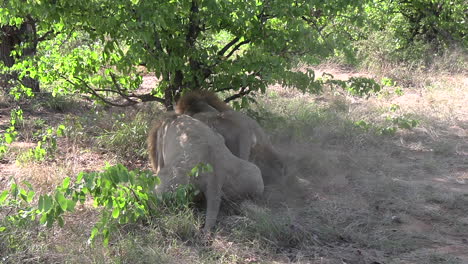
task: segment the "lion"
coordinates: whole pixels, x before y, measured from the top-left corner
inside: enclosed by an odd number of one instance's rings
[[[257,139],[255,133],[252,133],[250,127],[244,122],[233,116],[233,112],[221,112],[223,113],[209,111],[207,112],[200,112],[192,115],[194,118],[201,121],[206,124],[218,133],[222,135],[225,141],[225,144],[234,155],[244,160],[249,161],[251,154],[251,149],[256,145]]]
[[[159,177],[162,183],[154,190],[158,195],[175,189],[178,185],[191,183],[204,194],[206,202],[206,218],[203,230],[208,233],[215,225],[220,206],[221,199],[235,200],[259,196],[264,192],[264,186],[260,169],[255,165],[233,155],[225,145],[223,137],[214,131],[202,122],[187,115],[179,115],[171,113],[153,128],[148,137],[148,148],[151,164],[155,172]],[[189,176],[192,169],[200,164],[210,164],[213,170],[199,172],[198,176]]]
[[[286,172],[286,164],[278,151],[273,146],[269,138],[264,131],[256,121],[243,113],[235,111],[212,92],[204,91],[194,91],[186,94],[177,101],[176,108],[176,113],[190,115],[200,120],[208,125],[223,136],[226,140],[226,144],[233,154],[242,159],[250,161],[257,165],[261,169],[263,180],[265,185],[290,183],[291,179],[294,183],[295,177],[287,177]]]

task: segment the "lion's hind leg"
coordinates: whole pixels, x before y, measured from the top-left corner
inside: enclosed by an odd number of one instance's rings
[[[230,173],[230,177],[226,178],[223,188],[223,192],[228,199],[234,200],[257,197],[262,195],[264,190],[264,185],[262,175],[260,169],[256,165],[252,163],[238,158],[232,155],[232,163],[230,167],[225,170]]]

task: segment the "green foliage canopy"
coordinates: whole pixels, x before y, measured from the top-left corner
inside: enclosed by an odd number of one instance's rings
[[[369,45],[360,49],[365,53],[376,54],[368,51],[381,48],[376,43],[383,43],[387,50],[391,50],[391,56],[385,60],[401,62],[412,62],[420,60],[424,60],[430,63],[432,58],[452,49],[460,47],[466,51],[468,47],[468,42],[466,38],[468,32],[467,27],[468,15],[465,0],[398,0],[394,1],[369,1],[364,6],[364,13],[367,23],[360,29],[353,32],[360,32],[357,40],[370,40]]]
[[[0,11],[0,25],[20,25],[26,17],[32,17],[36,23],[37,38],[42,40],[38,45],[38,56],[25,58],[14,65],[13,70],[40,80],[43,85],[50,85],[55,93],[77,93],[88,94],[94,99],[121,106],[131,105],[143,101],[158,101],[171,108],[173,102],[184,90],[207,89],[214,91],[236,91],[227,101],[232,100],[256,91],[264,92],[269,84],[278,83],[299,88],[304,91],[316,91],[320,88],[314,81],[314,73],[294,71],[300,56],[305,54],[317,61],[333,53],[336,35],[330,34],[334,38],[328,38],[321,33],[339,25],[332,22],[350,10],[360,10],[363,2],[346,0],[321,1],[313,0],[286,1],[282,0],[258,0],[252,1],[230,0],[177,0],[165,1],[149,0],[39,1],[8,0],[3,2]],[[136,91],[143,80],[137,66],[144,65],[149,72],[154,72],[159,81],[151,92]],[[114,100],[116,94],[120,100]]]

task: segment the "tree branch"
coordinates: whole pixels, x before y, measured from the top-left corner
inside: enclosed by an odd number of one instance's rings
[[[227,44],[219,51],[218,51],[217,55],[219,56],[223,56],[226,51],[230,48],[236,43],[240,40],[240,37],[236,37]]]
[[[59,32],[54,32],[53,30],[49,30],[40,37],[37,38],[37,40],[38,42],[46,40],[48,40],[48,36],[53,33],[55,34],[57,33],[61,33]]]
[[[156,97],[148,93],[149,94],[144,94],[138,95],[134,94],[130,95],[139,99],[143,102],[148,102],[155,101],[164,104],[164,102],[165,102],[163,98]]]
[[[242,88],[239,93],[233,95],[228,97],[223,101],[227,103],[230,101],[234,100],[238,98],[240,98],[250,93],[251,92],[253,91],[249,89],[246,88],[248,87],[242,87]]]
[[[232,90],[234,88],[232,87],[228,87],[226,88],[222,88],[215,91],[216,93],[224,91]]]
[[[233,55],[235,51],[236,51],[242,46],[246,44],[250,43],[250,40],[245,40],[241,42],[236,45],[230,52],[230,53],[225,57],[228,58]]]
[[[87,82],[80,78],[76,77],[75,78],[77,79],[86,87],[91,94],[98,98],[105,103],[110,105],[113,106],[120,107],[124,107],[134,105],[138,103],[137,101],[132,100],[125,95],[121,95],[123,94],[121,92],[108,89],[104,89],[96,90],[90,86]],[[125,104],[120,104],[109,101],[98,93],[100,91],[104,91],[107,90],[106,92],[113,92],[119,94],[119,95],[124,97],[127,101],[127,103]]]
[[[75,77],[82,85],[86,87],[87,91],[92,95],[96,97],[103,102],[112,106],[121,107],[125,107],[134,105],[140,102],[133,99],[135,98],[139,99],[142,102],[146,102],[155,101],[160,103],[164,103],[164,99],[151,95],[150,93],[146,94],[137,94],[131,93],[127,95],[120,89],[119,91],[110,89],[97,89],[93,88],[84,80],[80,78]],[[100,92],[106,92],[113,93],[117,94],[124,99],[128,102],[123,104],[113,102],[109,100],[103,96],[98,93]],[[74,82],[62,75],[61,76],[63,79],[74,86],[78,86],[80,85]]]

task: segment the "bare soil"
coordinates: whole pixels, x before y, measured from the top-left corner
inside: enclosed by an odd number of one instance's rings
[[[310,166],[301,174],[312,182],[314,195],[333,202],[344,201],[356,211],[361,210],[370,218],[376,218],[377,223],[369,232],[375,233],[372,239],[378,240],[392,232],[397,238],[399,233],[406,235],[400,239],[411,240],[407,250],[398,251],[406,246],[396,238],[390,238],[388,242],[400,243],[389,256],[386,249],[372,253],[371,249],[355,248],[355,253],[362,256],[345,263],[468,263],[468,227],[467,223],[468,209],[468,105],[468,77],[463,75],[451,76],[428,75],[428,85],[422,89],[403,88],[404,94],[400,96],[393,93],[364,99],[327,93],[317,96],[295,94],[291,97],[290,92],[278,87],[272,88],[282,97],[299,98],[299,105],[317,104],[337,112],[336,107],[342,105],[340,116],[345,119],[354,121],[363,120],[371,120],[377,123],[387,115],[389,107],[395,104],[399,106],[398,114],[412,115],[422,122],[412,130],[400,129],[395,135],[386,137],[364,134],[348,139],[340,138],[336,139],[336,124],[317,125],[308,136],[313,137],[308,145],[301,141],[296,147],[289,141],[284,148],[309,158]],[[325,72],[332,74],[336,78],[345,80],[356,76],[373,77],[368,73],[361,73],[345,68],[325,67],[316,69],[317,77]],[[351,236],[355,235],[352,230],[354,225],[362,224],[358,216],[349,228]],[[339,213],[334,216],[353,217],[353,213]],[[376,254],[368,260],[364,260],[367,254]],[[306,206],[316,206],[316,202],[309,202]],[[284,142],[280,134],[279,143]],[[363,232],[356,228],[356,233]],[[334,253],[335,258],[340,253]]]

